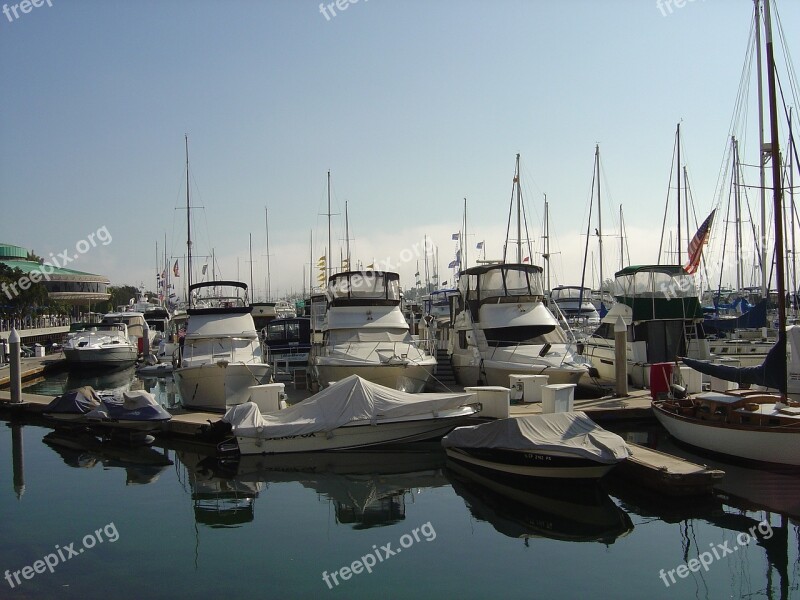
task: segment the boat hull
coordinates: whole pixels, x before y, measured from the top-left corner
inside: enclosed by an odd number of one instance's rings
[[[535,450],[519,451],[492,449],[466,449],[448,446],[445,450],[449,458],[459,462],[480,467],[501,473],[541,478],[569,479],[574,480],[599,479],[609,472],[617,464],[604,464],[586,459],[554,452],[544,452]]]
[[[70,349],[66,348],[63,351],[66,362],[71,366],[90,367],[112,367],[129,366],[136,363],[138,356],[137,350],[132,347],[91,348],[74,348]]]
[[[675,414],[665,410],[654,402],[653,411],[658,421],[677,440],[703,450],[747,460],[784,465],[800,466],[800,429],[732,425],[711,421],[704,421]]]
[[[329,383],[342,380],[352,375],[357,375],[371,382],[401,391],[412,393],[422,392],[432,376],[434,364],[428,366],[416,364],[398,365],[375,364],[373,365],[360,363],[346,364],[328,364],[319,362],[315,365],[316,377],[321,387],[327,387]]]
[[[180,368],[173,371],[174,378],[180,392],[183,406],[187,408],[212,411],[225,411],[227,407],[248,401],[250,397],[250,386],[269,383],[272,371],[270,365],[261,363],[252,364],[236,363],[207,363],[199,365]]]
[[[445,416],[410,419],[389,423],[349,425],[339,427],[330,432],[316,432],[303,435],[269,439],[247,436],[236,436],[241,455],[330,451],[418,441],[440,438],[456,427],[465,424],[467,420],[474,412],[473,408],[463,407],[452,412],[454,416]]]
[[[558,366],[545,363],[527,362],[517,362],[486,359],[478,363],[470,357],[454,353],[452,357],[452,364],[455,377],[458,383],[463,386],[477,386],[480,382],[484,385],[509,387],[510,375],[545,375],[549,377],[548,384],[578,384],[583,376],[588,374],[588,368],[566,364]]]

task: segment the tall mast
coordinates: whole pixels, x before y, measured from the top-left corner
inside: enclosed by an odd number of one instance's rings
[[[600,170],[599,143],[596,147],[596,170],[597,192],[598,233],[599,259],[599,277],[600,281],[599,288],[602,292],[604,282],[603,275],[603,251],[601,206]]]
[[[736,279],[737,291],[741,290],[743,286],[742,246],[741,221],[742,217],[741,212],[740,185],[739,172],[740,167],[738,149],[738,142],[733,135],[731,138],[732,148],[733,168],[734,203],[735,217],[735,225],[734,229],[735,237],[735,245],[738,255],[736,261]]]
[[[186,199],[187,221],[187,302],[191,301],[189,297],[189,290],[192,284],[192,275],[191,252],[192,248],[191,233],[190,205],[189,184],[189,166],[188,143],[188,134],[185,134],[186,173]]]
[[[549,206],[545,193],[544,197],[545,227],[545,251],[544,258],[546,259],[547,273],[546,284],[547,282],[547,291],[551,291],[551,278],[550,255],[549,217]]]
[[[461,270],[464,270],[468,268],[467,255],[467,246],[466,242],[467,238],[467,200],[468,199],[464,198],[464,214],[463,235],[463,239],[461,240],[461,244],[462,258],[463,262],[461,266]]]
[[[425,233],[424,240],[424,248],[425,260],[424,264],[425,276],[425,284],[426,294],[430,292],[430,282],[428,264],[428,251],[427,236]]]
[[[792,115],[793,111],[790,107],[789,118],[789,139],[788,143],[789,153],[789,193],[790,199],[789,203],[791,218],[791,245],[792,267],[792,276],[791,289],[793,300],[794,312],[794,316],[797,317],[797,303],[796,299],[797,289],[797,268],[795,252],[796,251],[795,240],[795,215],[794,192],[794,172],[795,166],[793,156],[794,143],[792,125]]]
[[[327,177],[327,207],[328,229],[328,246],[326,252],[326,267],[328,278],[332,275],[332,264],[331,227],[331,214],[330,185],[330,170],[328,170]]]
[[[677,236],[677,264],[682,264],[681,251],[681,175],[680,140],[680,122],[677,125],[676,137],[677,151],[677,207],[678,213]],[[688,223],[688,214],[687,216],[687,225]]]
[[[164,245],[164,269],[166,276],[166,281],[164,282],[164,286],[165,306],[169,307],[169,299],[170,289],[169,280],[170,282],[169,272],[170,272],[168,259],[167,258],[167,237],[165,232],[164,236],[165,240]]]
[[[517,254],[517,263],[521,264],[523,260],[521,230],[521,197],[520,174],[519,162],[520,158],[520,154],[516,153],[516,174],[515,178],[517,187],[517,243],[518,247]]]
[[[772,164],[773,186],[773,207],[775,234],[776,277],[779,326],[778,331],[778,343],[783,349],[783,359],[779,361],[776,367],[779,371],[780,391],[784,397],[787,391],[786,348],[786,300],[784,270],[784,243],[783,236],[781,162],[780,156],[776,88],[775,81],[775,66],[770,13],[770,0],[765,0],[765,17],[766,61],[768,80],[770,124],[770,147]]]
[[[314,266],[313,237],[313,228],[310,232],[310,246],[309,281],[309,295],[313,294],[313,288]]]
[[[346,232],[345,230],[346,240],[346,259],[348,267],[348,270],[351,270],[350,259],[350,247],[349,228],[348,205],[348,201],[345,201],[345,224]]]
[[[266,296],[265,300],[268,301],[271,299],[271,285],[270,262],[269,236],[268,215],[268,209],[265,205],[265,219],[266,241],[266,258],[267,262],[266,265],[267,269],[266,290]]]
[[[765,165],[769,152],[765,150],[764,131],[764,122],[762,66],[761,29],[760,11],[761,7],[761,0],[754,0],[754,18],[757,65],[758,126],[759,130],[759,167],[761,214],[761,262],[762,278],[761,285],[762,297],[766,298],[768,294],[767,275],[767,220],[766,184]]]
[[[253,279],[253,270],[252,247],[252,232],[249,235],[249,252],[250,274],[250,295],[255,298],[255,293]]]
[[[620,270],[624,268],[624,236],[623,213],[623,209],[622,204],[620,204],[619,211],[620,218],[619,223],[620,221]]]

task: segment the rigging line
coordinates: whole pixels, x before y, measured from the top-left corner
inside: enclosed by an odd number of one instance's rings
[[[597,160],[596,155],[592,167],[592,184],[591,188],[592,192],[590,195],[589,216],[587,220],[587,230],[582,271],[581,284],[581,288],[583,288],[585,284],[586,264],[587,266],[588,250],[591,227],[591,222],[593,202],[593,197],[597,172],[596,164]],[[602,296],[602,282],[600,282],[601,298]]]
[[[727,247],[728,231],[731,204],[731,200],[733,193],[733,174],[732,176],[731,183],[728,189],[728,200],[726,208],[724,232],[723,236],[722,259],[723,263],[720,265],[718,285],[717,288],[717,298],[721,297],[723,275],[724,271],[723,266]],[[719,315],[718,303],[715,303],[715,313]]]
[[[507,256],[508,246],[510,231],[510,226],[514,201],[514,196],[515,186],[519,184],[518,180],[519,174],[517,169],[515,167],[515,176],[512,182],[511,199],[509,203],[509,211],[507,223],[507,228],[503,252],[503,262],[506,263],[507,261]]]
[[[779,89],[785,116],[786,116],[787,121],[790,121],[789,113],[783,93],[783,91],[780,80],[776,72],[776,80],[778,84],[778,89]],[[793,151],[794,159],[797,163],[798,159],[797,149],[792,138],[791,150]]]
[[[777,5],[773,2],[772,8],[775,15],[778,27],[779,36],[781,41],[781,47],[784,52],[784,57],[785,65],[787,69],[790,82],[790,86],[792,90],[792,96],[796,99],[800,93],[798,93],[798,84],[792,59],[789,50],[789,46],[786,41],[780,16],[778,12]]]
[[[657,264],[660,265],[661,263],[662,250],[667,217],[669,206],[669,191],[673,176],[676,158],[675,153],[677,145],[677,137],[676,135],[673,147],[673,152],[670,169],[670,175],[669,179],[666,199],[665,203],[664,216],[662,223],[661,235],[660,240]]]

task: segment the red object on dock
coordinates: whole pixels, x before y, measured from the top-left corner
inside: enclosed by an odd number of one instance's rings
[[[650,390],[651,396],[654,400],[659,398],[663,394],[668,394],[670,391],[670,387],[672,379],[672,375],[674,364],[670,362],[654,363],[650,365]]]

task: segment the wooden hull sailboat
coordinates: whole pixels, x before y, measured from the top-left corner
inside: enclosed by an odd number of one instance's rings
[[[701,449],[741,459],[783,465],[800,466],[800,403],[788,400],[786,306],[786,291],[783,258],[784,255],[781,169],[773,168],[773,207],[775,234],[776,275],[779,325],[777,342],[760,366],[739,368],[711,364],[703,361],[684,359],[685,363],[699,371],[742,384],[755,385],[776,389],[778,393],[740,391],[728,394],[706,393],[687,399],[654,401],[652,405],[655,415],[661,423],[677,440]],[[772,165],[780,164],[775,71],[770,20],[770,1],[764,1],[771,142]],[[757,1],[756,14],[758,19],[759,5]]]

